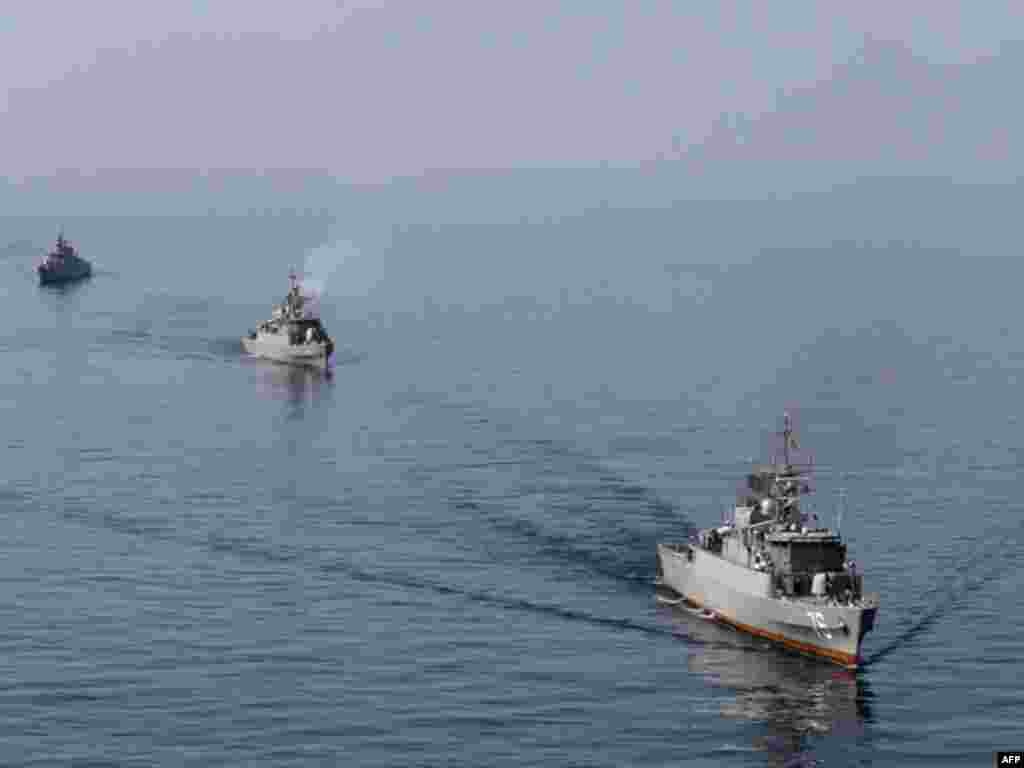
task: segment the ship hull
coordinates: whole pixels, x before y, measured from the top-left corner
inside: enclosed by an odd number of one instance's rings
[[[328,344],[314,343],[293,345],[272,341],[266,341],[259,338],[243,337],[241,341],[244,349],[251,356],[279,363],[303,367],[325,369],[330,366],[330,357]]]
[[[730,562],[701,548],[687,544],[674,545],[658,544],[657,551],[660,582],[697,607],[711,611],[716,619],[746,633],[763,638],[796,651],[832,662],[848,669],[855,669],[862,664],[861,645],[865,634],[873,628],[878,602],[870,597],[860,605],[848,606],[819,598],[779,598],[772,595],[771,576]]]
[[[37,273],[39,278],[40,284],[46,285],[67,283],[72,282],[90,277],[92,273],[91,266],[88,262],[82,262],[72,266],[67,266],[57,269],[48,268],[41,265],[37,268]]]

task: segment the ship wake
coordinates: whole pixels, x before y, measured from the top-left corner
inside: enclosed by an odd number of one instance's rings
[[[322,559],[314,548],[269,541],[259,536],[232,535],[222,530],[212,530],[204,534],[186,533],[168,518],[159,515],[143,517],[113,510],[97,511],[80,500],[68,497],[60,502],[60,517],[70,523],[109,530],[124,535],[206,551],[211,555],[259,565],[272,571],[301,569],[335,576],[340,575],[357,582],[379,585],[383,587],[419,591],[504,609],[548,616],[556,619],[675,640],[682,639],[689,645],[716,645],[715,641],[708,641],[686,632],[686,627],[645,621],[640,617],[606,615],[572,606],[572,600],[538,600],[531,597],[463,587],[388,569],[369,569],[342,558]]]
[[[882,647],[865,658],[864,666],[868,667],[884,660],[897,651],[912,647],[915,642],[927,636],[934,626],[952,612],[963,607],[967,601],[990,585],[1000,580],[1014,567],[1022,524],[1007,530],[987,530],[984,536],[974,540],[970,545],[967,553],[956,552],[948,557],[947,567],[953,574],[952,578],[941,582],[921,598],[921,602],[932,606]]]
[[[691,522],[647,487],[632,482],[596,460],[569,447],[546,441],[503,441],[488,458],[487,468],[509,477],[503,491],[495,493],[493,475],[489,480],[490,489],[469,486],[463,476],[454,481],[446,496],[449,504],[484,524],[500,537],[500,545],[489,547],[489,555],[505,560],[545,561],[595,574],[646,591],[655,579],[655,550],[657,541],[685,537],[694,530]]]

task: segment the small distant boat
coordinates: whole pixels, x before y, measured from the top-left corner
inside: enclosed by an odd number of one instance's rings
[[[92,270],[91,263],[79,256],[75,248],[59,233],[54,250],[49,253],[37,268],[40,284],[53,284],[73,282],[91,276]]]
[[[253,331],[241,340],[244,350],[252,356],[293,365],[328,369],[333,361],[334,344],[316,313],[308,309],[306,301],[299,288],[296,275],[292,272],[289,276],[291,287],[285,301],[273,309],[271,319],[263,322]]]

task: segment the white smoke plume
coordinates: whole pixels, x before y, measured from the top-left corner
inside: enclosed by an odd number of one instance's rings
[[[300,277],[302,291],[310,305],[310,309],[319,312],[319,304],[324,297],[344,294],[351,295],[353,287],[357,292],[361,289],[353,283],[353,278],[358,277],[352,271],[358,271],[359,251],[351,242],[344,240],[333,240],[315,247],[306,253]]]

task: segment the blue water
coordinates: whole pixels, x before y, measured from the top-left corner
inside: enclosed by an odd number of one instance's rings
[[[1024,372],[1014,243],[975,232],[886,231],[873,242],[870,220],[859,243],[798,229],[814,201],[592,212],[565,217],[478,220],[453,208],[434,225],[376,197],[359,214],[2,220],[0,295],[8,321],[0,333],[0,520],[0,762],[6,765],[713,766],[988,765],[994,748],[1021,748],[1023,580],[1018,564],[1023,510],[1017,480],[1024,452],[1018,379]],[[654,600],[654,546],[721,519],[750,461],[766,453],[787,407],[816,463],[815,508],[829,524],[844,490],[842,529],[871,590],[883,593],[878,625],[865,644],[869,665],[856,675],[773,649]],[[331,377],[245,360],[238,341],[287,291],[287,270],[341,231],[349,243],[321,304],[325,323],[340,345]],[[93,280],[63,291],[35,286],[31,264],[59,225],[97,267]]]

